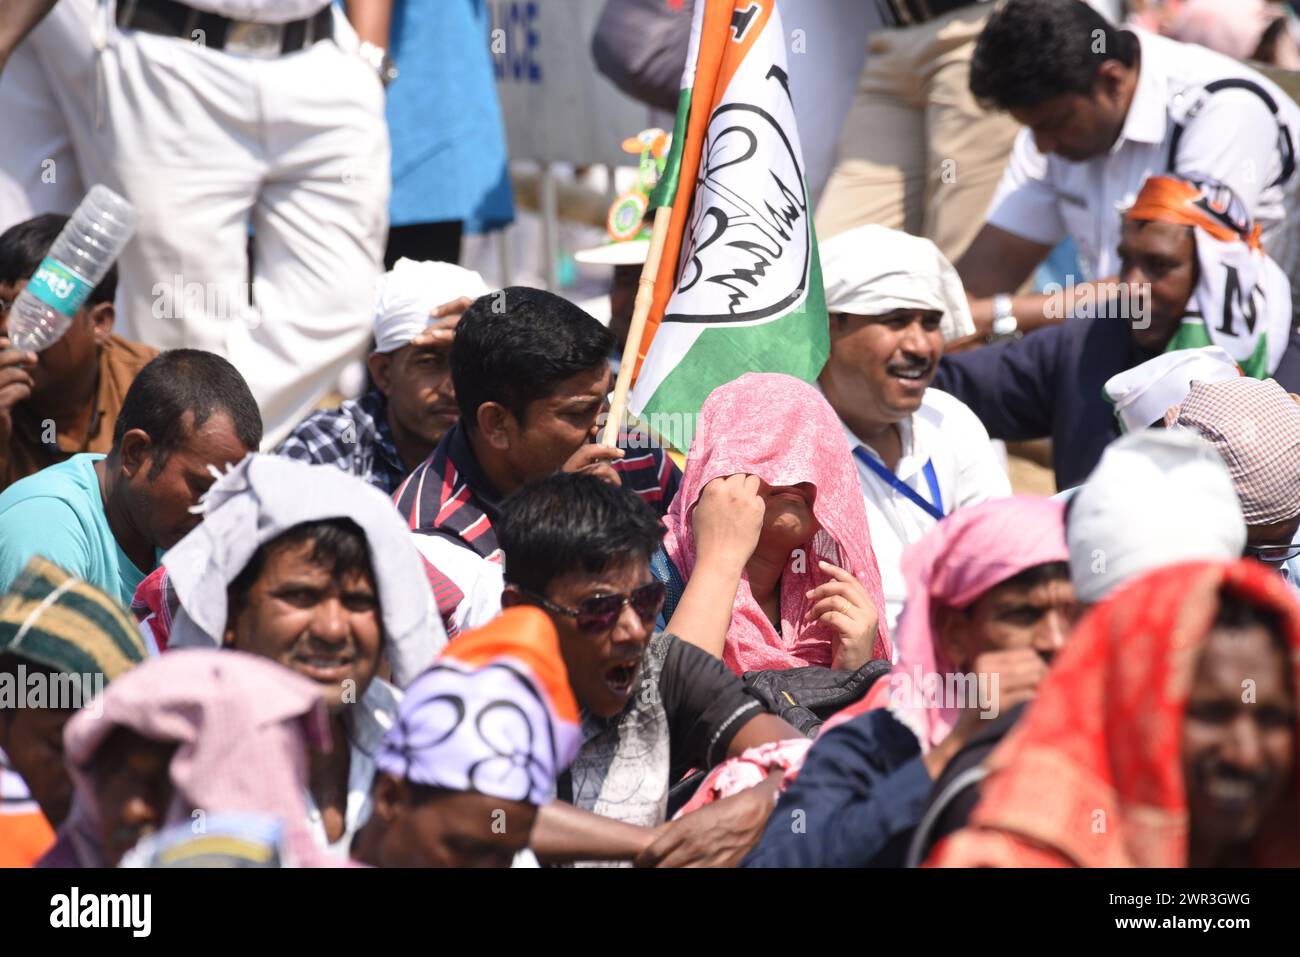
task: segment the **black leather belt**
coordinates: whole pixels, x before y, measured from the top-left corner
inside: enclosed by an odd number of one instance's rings
[[[187,40],[214,50],[263,56],[291,54],[332,36],[333,22],[331,7],[328,3],[312,17],[280,24],[269,24],[241,21],[191,7],[175,0],[118,0],[115,22],[119,28],[137,30]]]
[[[930,21],[958,9],[974,5],[980,0],[882,0],[893,18],[894,26],[910,26]]]

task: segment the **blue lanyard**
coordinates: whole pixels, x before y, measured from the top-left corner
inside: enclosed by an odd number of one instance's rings
[[[937,520],[944,519],[944,508],[932,460],[927,460],[923,470],[934,504],[928,502],[912,488],[903,482],[881,463],[867,453],[862,447],[858,446],[854,450],[855,456],[886,482],[920,508]]]

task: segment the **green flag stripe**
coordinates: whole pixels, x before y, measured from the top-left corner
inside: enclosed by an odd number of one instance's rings
[[[679,103],[675,120],[670,149],[663,172],[649,199],[649,209],[655,209],[664,206],[671,206],[675,201],[680,173],[681,159],[684,148],[692,98],[692,89],[682,89],[679,95]]]
[[[714,385],[728,382],[748,372],[777,372],[814,382],[829,356],[829,333],[819,260],[814,254],[807,295],[798,308],[763,325],[736,329],[723,324],[706,329],[656,389],[639,416],[678,450],[688,452],[695,425],[694,419]]]

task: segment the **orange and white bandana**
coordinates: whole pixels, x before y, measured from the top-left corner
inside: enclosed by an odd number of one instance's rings
[[[546,613],[534,607],[510,608],[487,625],[452,640],[435,663],[407,688],[395,723],[386,735],[376,761],[378,768],[415,784],[458,791],[470,791],[541,806],[554,798],[556,778],[574,761],[581,743],[579,709],[568,680],[556,630]]]
[[[1194,227],[1200,277],[1188,310],[1166,351],[1217,345],[1224,349],[1249,377],[1268,378],[1276,369],[1288,345],[1292,318],[1291,288],[1284,271],[1265,253],[1260,243],[1260,230],[1231,189],[1220,182],[1194,173],[1184,176],[1170,174],[1149,177],[1125,217],[1126,221],[1169,223]]]

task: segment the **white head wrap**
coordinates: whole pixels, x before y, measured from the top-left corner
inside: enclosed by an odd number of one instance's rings
[[[384,646],[395,684],[403,688],[428,666],[448,640],[419,556],[408,529],[388,497],[362,480],[328,465],[312,465],[280,456],[252,453],[216,481],[201,502],[205,520],[165,554],[162,561],[181,607],[172,627],[169,648],[219,646],[227,624],[227,587],[249,563],[258,548],[299,524],[338,518],[352,519],[365,534],[380,604]]]
[[[398,260],[393,269],[379,279],[373,324],[377,353],[389,353],[406,345],[430,324],[430,311],[439,306],[463,296],[474,300],[490,291],[478,273],[450,263],[430,261],[422,262],[404,258]]]
[[[1215,345],[1201,348],[1178,350],[1164,353],[1110,378],[1104,385],[1104,391],[1115,407],[1115,412],[1124,431],[1136,431],[1163,421],[1165,412],[1185,399],[1194,381],[1216,382],[1239,377],[1241,372],[1235,361],[1222,347]]]
[[[1240,557],[1246,541],[1246,526],[1231,475],[1213,446],[1191,433],[1144,429],[1122,436],[1109,445],[1088,481],[1078,489],[1068,510],[1066,534],[1072,577],[1080,601],[1097,602],[1119,585],[1140,573],[1177,562],[1199,560],[1232,560]]]
[[[828,312],[868,316],[882,315],[897,309],[937,310],[943,314],[941,325],[945,341],[974,333],[975,329],[962,283],[955,269],[932,241],[877,225],[863,225],[819,243],[819,252]]]

